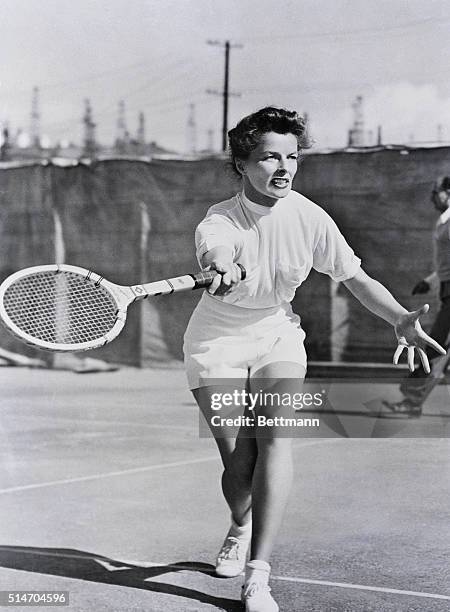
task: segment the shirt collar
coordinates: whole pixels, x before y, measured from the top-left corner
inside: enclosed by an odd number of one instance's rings
[[[261,215],[265,215],[270,214],[272,210],[276,205],[270,207],[261,205],[254,202],[248,199],[243,190],[242,192],[238,195],[242,203],[245,207],[253,212],[257,213]]]

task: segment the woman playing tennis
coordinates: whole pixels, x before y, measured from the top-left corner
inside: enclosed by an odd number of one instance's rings
[[[307,368],[303,329],[290,304],[295,292],[313,268],[344,284],[365,307],[393,325],[399,343],[393,359],[396,364],[403,349],[407,347],[409,367],[414,369],[414,348],[418,353],[425,369],[429,371],[425,348],[427,344],[443,351],[421,328],[418,317],[427,311],[428,305],[410,313],[398,303],[383,285],[368,276],[361,268],[361,262],[347,243],[334,222],[323,209],[292,189],[300,151],[309,146],[304,120],[295,112],[268,106],[243,119],[228,133],[233,167],[242,179],[242,191],[230,199],[211,207],[195,232],[197,255],[202,268],[213,268],[220,273],[203,295],[190,320],[185,336],[184,353],[189,385],[207,422],[211,423],[213,394],[233,392],[239,384],[242,390],[259,393],[266,387],[273,393],[300,391]],[[265,427],[263,432],[248,435],[248,429],[233,440],[224,428],[214,427],[214,434],[224,467],[222,490],[231,512],[231,524],[216,561],[216,574],[222,577],[238,576],[245,568],[245,579],[242,596],[247,612],[275,612],[279,609],[269,589],[270,558],[290,492],[293,474],[291,439],[277,435],[276,427]],[[272,406],[258,405],[259,414],[275,416],[278,409]],[[246,277],[242,281],[239,263],[246,269]]]

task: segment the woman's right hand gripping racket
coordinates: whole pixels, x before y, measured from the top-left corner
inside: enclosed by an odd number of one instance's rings
[[[135,301],[149,297],[208,287],[218,273],[212,270],[134,286],[121,286],[108,281],[98,274],[80,267],[63,264],[53,264],[27,268],[10,275],[0,286],[0,318],[7,328],[19,339],[32,346],[46,350],[71,352],[88,350],[101,347],[115,339],[122,330],[126,320],[128,306]],[[243,280],[246,274],[244,267],[240,266]]]

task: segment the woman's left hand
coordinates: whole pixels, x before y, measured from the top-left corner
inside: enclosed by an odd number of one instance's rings
[[[407,356],[409,369],[414,372],[414,349],[416,349],[421,360],[424,369],[427,374],[430,373],[430,366],[425,350],[427,344],[439,353],[446,354],[445,349],[440,346],[437,342],[423,331],[419,321],[419,317],[428,312],[430,305],[426,304],[418,310],[401,315],[394,327],[398,341],[398,345],[393,358],[393,363],[397,364],[400,356],[406,347],[409,355]]]

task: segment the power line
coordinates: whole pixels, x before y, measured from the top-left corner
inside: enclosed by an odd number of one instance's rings
[[[150,88],[153,88],[169,78],[173,77],[173,74],[165,74],[157,78],[153,78],[145,82],[144,85],[122,97],[128,100],[143,92]],[[78,119],[72,118],[51,124],[46,124],[46,129],[64,130],[64,133],[68,131],[78,122]],[[140,106],[145,105],[146,108],[153,108],[161,106],[168,108],[170,108],[170,104],[174,101],[181,99],[185,100],[188,94],[186,92],[178,96],[169,98],[164,100],[156,101],[150,104],[140,104]],[[107,117],[117,112],[117,106],[115,102],[103,107],[97,113],[98,116]],[[181,65],[192,62],[189,60],[185,59],[174,62],[174,68]],[[197,90],[191,94],[193,96],[203,92],[203,90]],[[183,74],[189,74],[192,70],[191,70]]]
[[[427,18],[389,27],[371,28],[364,28],[326,32],[300,33],[289,35],[280,35],[276,36],[272,35],[256,36],[250,36],[245,39],[250,43],[265,42],[273,42],[297,39],[308,40],[318,38],[349,36],[363,34],[375,34],[391,32],[416,27],[422,25],[435,23],[442,24],[450,21],[450,17],[444,18],[429,17]]]
[[[153,114],[165,113],[168,111],[177,110],[186,107],[186,99],[194,100],[197,106],[209,102],[209,98],[198,99],[198,95],[204,94],[203,90],[198,90],[193,93],[183,93],[182,95],[160,102],[156,105],[139,105],[145,106],[145,110],[151,109]],[[79,118],[70,117],[72,118],[45,125],[46,131],[56,131],[60,134],[65,134],[78,126],[79,122]],[[117,103],[105,110],[98,112],[97,115],[101,115],[102,119],[111,117],[117,113]],[[138,106],[132,106],[128,108],[130,112],[138,110]]]
[[[167,67],[162,67],[160,60],[152,59],[118,67],[89,75],[79,77],[53,83],[40,83],[40,89],[45,91],[46,90],[58,88],[67,88],[78,87],[80,84],[102,79],[112,75],[120,75],[122,72],[131,70],[134,68],[147,68],[156,63],[157,74],[161,74],[162,71],[166,72],[181,63],[192,63],[192,61],[185,58],[182,60],[178,59],[173,62]],[[9,91],[7,95],[29,95],[29,87],[28,89],[14,90]],[[167,58],[164,54],[163,59]],[[153,78],[157,78],[156,74]]]
[[[145,91],[149,89],[155,89],[155,85],[159,85],[168,79],[173,78],[173,72],[171,73],[167,73],[161,76],[157,77],[153,77],[145,81],[145,83],[136,89],[128,93],[124,96],[128,100]],[[183,59],[173,63],[171,67],[172,71],[184,65],[191,63],[191,60]],[[192,72],[192,68],[186,72],[183,72],[182,75],[178,75],[178,79],[181,76],[185,76],[191,72]],[[104,108],[104,112],[107,112],[111,107],[111,105],[107,105],[109,106]],[[155,103],[157,104],[160,102],[156,101]]]
[[[438,71],[424,71],[423,77],[416,72],[404,72],[398,76],[390,75],[385,75],[382,79],[372,80],[369,82],[360,80],[344,82],[340,81],[322,81],[314,83],[305,83],[287,86],[282,85],[278,86],[258,88],[250,88],[241,90],[244,96],[251,96],[263,94],[292,93],[298,93],[303,95],[320,91],[342,91],[356,89],[361,89],[372,90],[377,86],[392,85],[403,81],[406,79],[422,79],[426,77],[428,80],[421,84],[430,83],[430,77],[437,77],[450,72],[450,67],[446,69]]]

